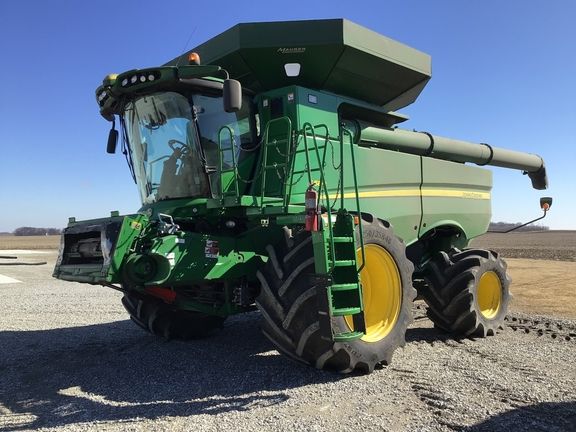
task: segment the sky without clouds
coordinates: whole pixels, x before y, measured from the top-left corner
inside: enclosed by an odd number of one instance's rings
[[[542,155],[546,162],[551,188],[545,192],[532,190],[529,179],[516,171],[494,168],[493,221],[518,222],[539,216],[538,197],[549,194],[556,200],[545,223],[554,229],[576,229],[575,205],[576,166],[576,2],[569,0],[535,1],[529,0],[437,1],[289,1],[213,2],[128,0],[124,1],[0,1],[0,151],[0,232],[23,226],[65,227],[69,215],[82,219],[108,216],[110,209],[133,214],[139,207],[139,196],[121,154],[111,155],[104,153],[109,124],[99,115],[93,92],[107,73],[160,65],[240,22],[330,18],[345,18],[432,55],[433,78],[416,103],[401,111],[412,118],[403,127]]]

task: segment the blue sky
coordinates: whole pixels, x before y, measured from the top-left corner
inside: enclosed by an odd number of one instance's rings
[[[576,2],[571,0],[537,1],[525,0],[441,1],[417,0],[393,1],[289,1],[213,2],[128,0],[99,2],[22,0],[0,2],[0,197],[0,232],[23,226],[65,227],[69,215],[82,219],[106,216],[111,209],[131,214],[139,208],[139,197],[121,153],[113,156],[104,153],[109,124],[99,116],[93,92],[107,73],[159,65],[240,22],[325,18],[345,18],[432,55],[433,78],[418,100],[402,112],[412,117],[403,127],[429,131],[435,134],[539,154],[546,160],[551,188],[545,192],[532,190],[529,179],[516,171],[494,168],[493,217],[495,221],[523,221],[539,216],[538,197],[551,194],[556,200],[545,223],[554,229],[576,229],[574,190],[576,184]]]

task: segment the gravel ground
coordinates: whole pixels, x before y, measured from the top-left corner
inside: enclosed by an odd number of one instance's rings
[[[290,430],[316,431],[339,430],[417,431],[576,431],[576,321],[515,314],[507,317],[507,325],[498,335],[482,340],[454,340],[432,328],[422,303],[414,304],[415,321],[407,333],[407,344],[394,355],[393,364],[368,375],[345,376],[322,372],[293,363],[276,352],[259,332],[259,317],[257,313],[231,318],[216,337],[190,343],[161,341],[143,332],[130,322],[120,304],[120,294],[112,290],[50,279],[55,253],[20,256],[21,262],[49,261],[47,266],[0,266],[0,273],[23,282],[0,284],[0,431],[26,430],[93,431],[195,430],[199,431]]]

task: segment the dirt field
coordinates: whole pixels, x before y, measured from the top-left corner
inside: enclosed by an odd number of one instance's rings
[[[0,236],[0,250],[14,250],[18,249],[33,250],[37,250],[58,249],[60,242],[60,235],[53,236]]]
[[[556,231],[522,232],[505,234],[493,233],[489,233],[472,240],[471,246],[490,249],[498,251],[506,258],[525,258],[546,260],[567,261],[576,261],[576,231],[560,230]]]

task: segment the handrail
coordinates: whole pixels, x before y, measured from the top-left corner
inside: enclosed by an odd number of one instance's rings
[[[302,131],[304,140],[306,159],[308,170],[309,183],[312,183],[311,179],[310,166],[308,151],[308,134],[311,135],[320,173],[319,191],[325,195],[330,241],[331,250],[335,250],[332,225],[332,210],[330,204],[330,198],[325,178],[324,168],[329,138],[329,131],[327,126],[323,124],[314,126],[307,122],[303,124]],[[362,262],[357,271],[359,272],[365,267],[365,254],[361,210],[359,196],[353,137],[352,133],[348,129],[342,128],[339,135],[340,149],[339,189],[341,205],[339,211],[345,210],[344,202],[345,198],[344,165],[343,154],[344,156],[344,136],[349,138],[351,157],[353,182],[356,208],[358,216],[358,222],[361,254]],[[315,129],[320,129],[323,128],[326,132],[324,150],[321,158]],[[335,265],[335,257],[332,255],[332,264]]]
[[[292,133],[292,123],[289,117],[284,116],[276,119],[270,120],[266,125],[263,136],[263,146],[262,162],[260,166],[263,171],[262,173],[261,188],[261,205],[263,204],[266,184],[266,173],[268,154],[268,150],[270,126],[275,123],[279,123],[283,121],[287,123],[288,132],[287,135],[287,149],[286,154],[281,155],[285,157],[285,178],[282,182],[281,192],[283,197],[283,203],[286,208],[286,187],[286,179],[288,176],[287,172],[290,154],[290,150],[289,146]]]
[[[324,124],[313,126],[309,123],[305,123],[302,130],[296,132],[295,140],[296,142],[295,149],[295,153],[297,153],[300,146],[300,139],[302,139],[304,143],[304,153],[306,160],[306,170],[299,171],[303,174],[296,180],[292,179],[288,186],[287,199],[288,202],[292,194],[292,187],[299,182],[304,174],[304,171],[307,175],[308,179],[308,185],[313,183],[311,170],[313,170],[311,167],[309,154],[310,154],[308,143],[308,135],[305,130],[310,129],[312,132],[312,138],[314,143],[315,153],[318,147],[316,135],[314,129],[324,128],[326,132],[326,136],[323,138],[325,142],[321,165],[318,170],[325,166],[326,149],[329,141],[329,131],[326,125]],[[296,159],[295,155],[292,155],[291,172],[293,177],[294,173],[293,168],[294,168]]]
[[[231,151],[232,155],[232,169],[225,172],[233,172],[234,175],[235,197],[237,200],[239,196],[238,173],[238,169],[236,161],[235,143],[234,132],[228,125],[224,125],[219,129],[218,134],[218,141],[219,171],[220,181],[219,196],[222,197],[224,196],[223,185],[223,179],[222,175],[224,171],[223,162],[223,153],[226,151]],[[223,130],[227,130],[230,136],[230,149],[223,149],[222,147],[221,134]]]
[[[324,168],[325,161],[329,137],[329,131],[326,125],[321,125],[313,126],[308,122],[303,124],[302,130],[305,144],[307,163],[309,174],[309,178],[311,179],[307,139],[308,138],[307,129],[309,129],[311,133],[314,145],[314,149],[317,159],[320,172],[319,190],[324,192],[326,203],[328,222],[328,226],[330,241],[330,246],[332,251],[335,250],[331,211],[329,194],[325,179]],[[324,151],[321,159],[320,154],[318,147],[315,128],[324,128],[326,132]],[[335,254],[331,254],[332,268],[334,268],[336,259]]]
[[[360,243],[362,258],[362,265],[357,269],[358,273],[364,268],[365,264],[365,254],[363,236],[362,219],[359,196],[357,177],[355,160],[354,147],[353,136],[351,132],[347,128],[342,127],[341,132],[341,148],[343,148],[344,135],[348,136],[350,140],[351,158],[353,177],[355,197],[356,204],[358,215],[359,235],[360,239]],[[343,162],[342,165],[342,177],[341,181],[342,187],[342,204],[344,201],[344,192],[343,169]]]

